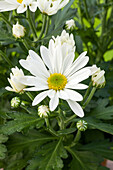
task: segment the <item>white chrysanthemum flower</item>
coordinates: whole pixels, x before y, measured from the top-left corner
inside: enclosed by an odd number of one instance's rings
[[[29,8],[32,12],[35,12],[37,8],[37,2],[34,0],[3,0],[1,1],[0,2],[0,12],[9,11],[11,11],[17,9],[17,13],[24,13],[27,9],[28,6]]]
[[[69,30],[73,30],[75,27],[75,22],[72,18],[71,20],[66,21],[66,29]]]
[[[54,41],[54,42],[53,46],[52,44],[53,48],[56,48],[57,45],[61,44],[63,52],[65,52],[67,54],[70,52],[75,52],[75,43],[74,39],[73,34],[68,35],[70,34],[68,33],[67,33],[64,29],[59,37],[59,35],[55,38],[53,35],[52,37]]]
[[[104,78],[105,71],[100,69],[99,67],[98,69],[96,65],[93,65],[91,69],[92,75],[92,79],[91,77],[92,81],[94,87],[95,86],[99,88],[101,88],[105,86],[105,76]]]
[[[70,55],[64,56],[65,53],[62,53],[62,48],[59,44],[54,50],[54,53],[50,51],[54,49],[48,49],[44,46],[41,46],[40,51],[42,58],[42,60],[35,52],[31,50],[29,50],[29,56],[26,60],[22,59],[20,60],[20,64],[34,76],[24,76],[27,78],[21,79],[21,82],[25,84],[25,85],[32,86],[31,88],[26,88],[23,90],[30,91],[41,91],[35,98],[33,101],[32,105],[35,106],[48,96],[50,99],[49,105],[50,111],[54,111],[57,107],[59,103],[59,99],[62,99],[67,101],[70,107],[74,113],[80,117],[83,117],[84,115],[83,109],[81,107],[77,102],[78,101],[82,101],[83,99],[82,95],[75,91],[77,89],[85,89],[89,86],[79,83],[82,81],[88,78],[91,73],[90,74],[90,69],[86,68],[83,68],[87,63],[90,57],[86,56],[86,52],[83,52],[74,62],[74,55]]]
[[[18,80],[20,80],[20,78],[24,78],[24,74],[21,68],[20,70],[18,67],[16,67],[11,69],[12,71],[12,73],[10,73],[10,80],[8,77],[8,80],[10,84],[12,87],[12,88],[8,86],[5,88],[5,89],[9,91],[13,91],[19,93],[23,91],[23,90],[26,86]]]
[[[17,38],[19,38],[24,37],[25,33],[25,28],[17,22],[14,26],[13,24],[12,33],[13,31],[13,36]]]
[[[42,105],[38,107],[38,114],[40,117],[44,117],[44,118],[48,117],[49,111],[50,111],[48,106],[44,105]]]
[[[70,0],[37,0],[37,5],[40,11],[45,14],[50,15],[56,14],[58,10],[64,7],[69,1]]]

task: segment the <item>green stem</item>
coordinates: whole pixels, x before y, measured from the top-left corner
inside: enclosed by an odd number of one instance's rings
[[[73,141],[70,146],[71,147],[75,146],[79,141],[81,137],[81,132],[82,131],[78,130],[76,135]]]
[[[79,1],[80,14],[80,19],[82,27],[84,28],[83,17],[82,16],[81,5],[81,1]]]
[[[21,105],[19,106],[26,111],[30,114],[32,113],[25,107],[26,106]]]
[[[58,114],[59,112],[60,122],[60,130],[63,130],[65,127],[64,120],[64,116],[61,109],[59,107]]]
[[[87,0],[83,0],[84,2],[85,10],[87,19],[91,25],[92,27],[91,19],[88,11],[88,7],[86,1]]]
[[[33,20],[31,16],[31,11],[29,10],[25,11],[27,12],[27,16],[30,27],[34,36],[35,41],[37,38],[37,33]]]
[[[0,16],[6,24],[8,24],[12,29],[12,26],[10,22],[9,22],[3,13],[0,13]]]
[[[78,116],[75,114],[73,115],[63,122],[66,124],[68,123],[73,119],[77,117]]]
[[[34,97],[33,96],[30,92],[26,92],[27,96],[33,101]]]
[[[96,86],[95,88],[94,86],[90,94],[85,103],[84,103],[82,108],[84,109],[89,103],[91,100],[96,90]]]
[[[5,53],[0,50],[0,54],[4,59],[10,66],[11,67],[13,67],[13,65],[9,59],[6,55]]]
[[[76,143],[78,143],[79,139],[80,141],[81,136],[81,132],[82,131],[78,130],[74,140],[73,142]]]
[[[92,85],[92,83],[91,81],[87,90],[81,103],[82,104],[83,104],[87,97],[88,97],[90,89]]]
[[[25,40],[27,39],[22,39],[22,43],[23,43],[27,50],[31,49],[30,48],[27,41]]]
[[[47,16],[47,19],[45,31],[45,37],[48,32],[49,24],[49,20],[50,22],[49,16]]]
[[[46,122],[47,129],[52,135],[57,136],[58,136],[56,132],[54,130],[50,125],[49,119],[47,118],[45,118],[45,122]]]
[[[43,35],[43,34],[45,30],[46,20],[47,16],[42,14],[43,18],[43,22],[41,32],[38,38],[39,41]]]

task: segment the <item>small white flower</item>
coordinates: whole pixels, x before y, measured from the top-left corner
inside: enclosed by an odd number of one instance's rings
[[[10,84],[12,87],[12,88],[8,86],[5,88],[5,89],[9,91],[13,91],[18,93],[23,91],[23,90],[26,86],[22,83],[19,81],[21,77],[21,80],[23,78],[24,80],[24,74],[22,70],[23,69],[20,69],[17,67],[14,68],[12,68],[12,73],[10,73],[10,80],[8,77],[8,80]]]
[[[44,105],[42,105],[38,107],[38,115],[41,117],[45,117],[43,118],[48,117],[49,111],[50,111],[48,106]]]
[[[73,30],[75,27],[75,22],[72,18],[71,20],[66,21],[66,29],[69,30]]]
[[[37,5],[41,12],[45,14],[50,15],[56,14],[58,10],[64,7],[69,1],[70,0],[37,0]]]
[[[97,68],[96,65],[93,65],[91,70],[92,74],[92,80],[93,86],[95,86],[99,88],[101,88],[105,86],[105,76],[104,78],[105,71],[100,69],[101,68]]]
[[[65,55],[62,51],[62,47],[60,43],[51,53],[51,48],[47,49],[44,45],[40,47],[40,51],[42,59],[35,52],[31,50],[29,52],[29,56],[26,60],[22,59],[20,60],[20,64],[34,76],[26,76],[26,79],[20,81],[25,84],[25,85],[32,86],[32,87],[24,89],[24,90],[29,91],[41,91],[35,98],[33,101],[32,105],[34,106],[38,104],[44,99],[48,96],[50,99],[49,105],[50,111],[54,111],[57,107],[59,103],[59,98],[67,101],[70,107],[74,113],[80,117],[83,117],[84,115],[83,109],[81,107],[77,102],[78,101],[82,101],[83,99],[82,95],[75,91],[75,90],[80,89],[85,89],[89,86],[79,83],[82,81],[86,79],[90,76],[90,69],[84,67],[87,63],[90,57],[86,56],[86,52],[83,52],[74,62],[74,55],[70,55],[70,52],[69,54],[65,56]]]
[[[68,35],[70,34],[68,33],[64,30],[63,30],[60,36],[58,36],[55,38],[54,36],[52,37],[54,41],[54,44],[53,45],[49,44],[52,46],[54,52],[54,47],[55,49],[57,45],[61,44],[63,53],[66,53],[63,55],[67,55],[69,53],[73,53],[74,55],[75,49],[75,43],[74,39],[73,34]],[[53,43],[52,41],[51,43]]]
[[[25,33],[25,28],[17,22],[15,26],[14,24],[12,30],[14,36],[17,38],[19,38],[24,37]]]
[[[29,8],[32,12],[35,12],[37,8],[37,2],[34,1],[36,0],[1,0],[0,3],[0,12],[9,11],[11,11],[17,9],[17,13],[24,13],[27,9],[28,6]]]

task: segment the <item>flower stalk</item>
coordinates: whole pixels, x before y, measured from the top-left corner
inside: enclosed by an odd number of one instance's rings
[[[42,13],[43,21],[41,32],[38,38],[39,41],[43,35],[43,34],[45,30],[46,22],[47,16],[43,14]],[[47,26],[46,29],[49,29],[47,27],[49,26]],[[47,33],[47,30],[46,31]]]
[[[26,94],[33,102],[34,97],[33,96],[30,92],[26,92]]]
[[[30,10],[27,10],[26,12],[28,21],[33,34],[34,38],[35,41],[37,38],[37,33],[33,20],[31,16],[31,14]]]
[[[92,98],[97,88],[95,87],[93,87],[93,88],[85,103],[84,103],[82,107],[83,109],[88,105]]]

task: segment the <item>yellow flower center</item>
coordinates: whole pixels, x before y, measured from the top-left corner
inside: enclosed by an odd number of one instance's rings
[[[17,0],[18,3],[22,3],[23,0]]]
[[[60,90],[64,89],[67,83],[67,78],[63,75],[60,73],[53,73],[55,74],[51,74],[47,81],[48,83],[49,89],[52,89],[58,91],[56,90]]]

